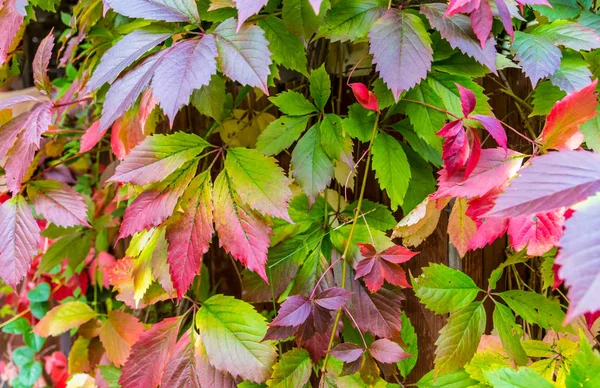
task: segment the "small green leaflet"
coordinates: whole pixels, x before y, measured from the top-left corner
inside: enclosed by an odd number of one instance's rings
[[[270,43],[269,48],[272,53],[272,57],[273,61],[291,70],[297,71],[308,77],[307,66],[307,60],[303,43],[297,36],[287,31],[285,27],[284,23],[281,19],[274,17],[269,17],[259,21],[258,24],[265,32],[265,36]]]
[[[461,370],[446,374],[441,374],[436,376],[433,370],[429,372],[419,380],[415,385],[419,388],[471,388],[478,385],[478,381],[472,379],[464,369],[459,369]]]
[[[270,97],[269,99],[273,104],[277,106],[282,113],[293,116],[301,116],[316,112],[316,107],[301,94],[294,91],[287,91],[281,93],[274,97]]]
[[[414,327],[409,319],[403,310],[401,318],[402,326],[401,337],[403,342],[407,345],[405,348],[406,352],[413,355],[397,363],[398,369],[405,379],[415,366],[418,359],[418,339]]]
[[[381,188],[385,189],[391,201],[391,209],[395,210],[403,203],[405,195],[407,191],[411,177],[411,172],[407,157],[399,142],[394,138],[384,133],[380,133],[375,139],[372,150],[373,160],[373,169],[374,169]]]
[[[324,23],[319,32],[319,36],[324,36],[328,38],[333,42],[340,41],[344,42],[350,40],[354,41],[366,38],[367,34],[377,19],[383,14],[387,7],[387,1],[383,0],[341,0],[336,3],[329,13],[327,13]]]
[[[277,155],[292,145],[297,140],[307,127],[309,116],[283,116],[269,124],[257,139],[256,149],[268,156]]]
[[[507,307],[499,303],[496,303],[493,315],[494,326],[498,332],[500,338],[504,347],[507,351],[510,357],[514,360],[517,365],[526,365],[528,358],[520,342],[522,334],[522,327],[516,323],[515,318],[511,310]]]
[[[526,321],[537,325],[545,329],[553,329],[559,331],[563,331],[562,323],[565,318],[565,314],[558,303],[550,300],[540,294],[534,292],[517,290],[513,290],[503,292],[498,294],[516,314],[520,316]]]
[[[368,142],[371,136],[372,130],[375,124],[376,115],[364,108],[360,104],[356,103],[349,107],[348,118],[343,120],[343,128],[350,136],[359,140],[362,142]]]
[[[319,128],[321,143],[325,152],[329,157],[330,159],[335,161],[340,159],[344,151],[344,145],[345,139],[342,127],[342,120],[338,115],[332,114],[325,114],[322,121],[319,126]]]
[[[533,370],[534,369],[523,367],[516,371],[510,368],[504,368],[487,372],[485,374],[488,381],[492,384],[494,388],[552,388],[555,386]]]
[[[313,99],[318,110],[323,110],[326,104],[330,97],[331,93],[331,82],[330,77],[326,70],[324,64],[320,67],[312,71],[309,77],[310,91],[311,96]]]
[[[309,353],[304,349],[298,348],[289,351],[282,355],[282,356],[278,363],[274,366],[273,371],[272,378],[267,381],[267,386],[275,388],[300,387],[304,387],[308,382],[312,373],[312,364]]]

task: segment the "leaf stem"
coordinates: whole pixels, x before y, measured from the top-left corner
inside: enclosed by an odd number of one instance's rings
[[[342,260],[342,271],[341,288],[345,288],[348,262],[347,261],[347,257],[360,213],[365,191],[368,175],[370,168],[371,156],[373,144],[377,133],[379,119],[380,115],[378,113],[374,124],[369,145],[361,189],[355,211],[351,229],[342,255],[340,259]],[[341,315],[342,308],[339,308],[336,315],[331,335],[329,341],[322,368],[321,369],[321,386],[323,386],[325,373],[329,357],[329,352],[332,348]]]
[[[77,104],[83,102],[92,100],[92,97],[86,97],[81,99],[80,99],[64,103],[54,104],[54,108],[58,108],[72,105]]]
[[[460,119],[462,118],[444,109],[435,106],[430,104],[415,100],[408,99],[402,98],[402,101],[404,101],[418,104],[437,110],[453,117],[456,119]]]

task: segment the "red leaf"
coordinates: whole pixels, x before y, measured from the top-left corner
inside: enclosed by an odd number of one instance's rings
[[[144,325],[136,318],[130,314],[116,310],[108,312],[108,319],[102,325],[100,329],[99,337],[106,351],[107,357],[118,367],[124,364],[130,355],[132,345],[137,342],[144,331]]]
[[[471,174],[477,165],[480,159],[482,150],[481,149],[481,141],[477,133],[471,129],[470,133],[472,140],[471,149],[471,153],[465,167],[464,173],[465,179],[468,179]]]
[[[420,252],[413,252],[406,248],[398,245],[393,246],[388,248],[383,251],[379,254],[380,257],[388,262],[398,264],[406,262],[419,253]]]
[[[537,140],[547,149],[556,148],[561,148],[572,136],[576,134],[581,124],[596,116],[596,108],[598,104],[598,95],[595,91],[598,80],[596,79],[587,86],[568,95],[556,103],[548,116],[544,127],[540,136]]]
[[[401,246],[393,246],[376,255],[374,248],[368,244],[358,244],[365,259],[358,262],[356,269],[356,279],[363,277],[367,286],[371,292],[376,292],[381,288],[385,280],[394,285],[405,287],[411,287],[407,281],[406,274],[403,269],[396,265],[407,261],[419,252],[413,252]]]
[[[176,213],[168,224],[166,232],[166,238],[169,243],[168,252],[169,269],[174,286],[177,290],[178,298],[181,299],[199,272],[203,254],[207,252],[212,238],[213,230],[212,183],[208,173],[203,173],[192,181],[181,198],[180,205],[184,211]]]
[[[52,85],[47,73],[52,54],[52,51],[54,47],[54,43],[53,28],[48,35],[41,41],[34,58],[32,65],[35,86],[41,91],[50,96]]]
[[[480,1],[478,0],[451,0],[448,5],[448,7],[444,14],[444,17],[449,17],[455,14],[460,13],[468,14],[474,11],[479,5]]]
[[[472,250],[482,248],[491,243],[501,236],[506,232],[508,225],[508,219],[499,217],[485,217],[485,215],[493,206],[498,195],[502,192],[502,188],[496,188],[491,190],[482,197],[476,197],[468,201],[468,207],[465,214],[470,218],[475,221],[477,228],[476,232],[469,242],[468,246],[468,250]]]
[[[237,31],[239,31],[245,21],[246,20],[253,15],[257,14],[260,10],[263,7],[267,4],[268,0],[233,0],[238,11],[238,18]]]
[[[276,317],[268,326],[280,326],[297,327],[305,322],[310,314],[312,308],[310,301],[306,297],[299,295],[293,295],[295,296],[288,297],[281,306]]]
[[[357,345],[350,343],[341,343],[334,348],[329,352],[332,356],[342,361],[347,362],[352,362],[357,360],[363,354],[364,350],[363,348]]]
[[[385,364],[400,362],[402,360],[411,356],[411,354],[406,353],[398,344],[388,339],[383,338],[377,340],[373,342],[369,348],[371,355],[378,361]]]
[[[35,254],[37,254],[40,242],[40,230],[32,214],[30,207],[22,196],[18,195],[0,205],[0,277],[8,284],[15,287],[28,272]]]
[[[563,231],[564,217],[564,211],[559,210],[550,212],[511,218],[509,222],[508,231],[510,242],[517,252],[527,247],[527,254],[531,256],[540,256],[542,255],[557,245]]]
[[[594,324],[599,317],[600,319],[600,310],[599,310],[592,313],[585,313],[584,315],[588,329],[591,331]]]
[[[507,151],[507,136],[505,131],[500,121],[494,117],[482,115],[473,115],[471,118],[476,120],[480,122],[492,137],[498,144],[501,147]]]
[[[101,132],[99,130],[99,126],[100,122],[98,121],[93,122],[81,138],[80,153],[86,152],[90,150],[97,145],[104,135],[106,133],[107,129]]]
[[[191,329],[184,333],[175,346],[170,359],[165,368],[161,383],[161,387],[201,388],[198,374],[196,372],[196,358],[194,348],[190,338]]]
[[[354,95],[358,102],[366,109],[375,111],[380,112],[378,105],[378,99],[375,93],[371,91],[362,83],[352,83],[348,85],[352,88],[352,90]]]
[[[470,150],[465,130],[464,131],[462,120],[456,120],[445,125],[436,135],[446,137],[443,147],[443,152],[442,157],[444,161],[444,166],[449,176],[451,176],[465,165],[468,159]]]
[[[490,33],[492,29],[493,17],[492,11],[488,0],[480,0],[479,7],[474,10],[470,15],[471,20],[471,24],[476,35],[480,42],[482,48],[484,48],[487,40],[490,36]]]
[[[149,330],[143,333],[140,338],[133,346],[130,355],[123,368],[119,383],[124,388],[157,387],[161,382],[164,370],[174,350],[178,332],[181,321],[178,316],[171,318],[167,318],[157,323]]]
[[[341,288],[334,287],[324,290],[314,297],[314,303],[319,306],[327,310],[336,311],[344,305],[351,295],[351,292]]]
[[[458,87],[460,97],[462,110],[464,117],[468,117],[470,113],[472,113],[475,108],[476,104],[476,97],[474,93],[470,90],[464,87],[457,83],[456,82],[457,89]]]

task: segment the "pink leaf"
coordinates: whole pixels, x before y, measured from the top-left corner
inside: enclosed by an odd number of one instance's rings
[[[143,333],[140,338],[133,346],[130,355],[123,368],[119,383],[124,388],[157,387],[160,383],[166,366],[174,350],[181,321],[178,316],[171,318],[167,318],[157,323],[149,330]]]
[[[192,328],[184,333],[175,346],[170,359],[165,367],[160,386],[163,387],[201,388],[199,377],[196,372],[196,358],[193,343],[192,345],[190,335]]]
[[[196,22],[200,20],[198,13],[197,5],[194,0],[103,0],[106,5],[118,13],[133,18],[143,18],[151,20],[158,20],[170,22]]]
[[[346,302],[351,295],[351,292],[341,288],[336,287],[332,287],[325,290],[321,292],[314,297],[314,303],[320,307],[327,310],[336,311],[342,307]]]
[[[267,253],[270,242],[271,228],[264,223],[259,214],[242,204],[236,192],[232,190],[230,179],[226,172],[222,171],[218,176],[215,182],[214,193],[214,201],[215,228],[219,236],[219,244],[237,260],[244,264],[251,270],[257,273],[268,283],[265,267],[267,258]]]
[[[198,336],[195,344],[196,364],[196,371],[199,380],[202,386],[220,388],[234,388],[237,386],[231,375],[225,372],[222,372],[214,367],[211,363],[205,349],[204,345],[200,340]]]
[[[23,113],[7,123],[0,128],[0,161],[15,144],[17,137],[21,134],[20,140],[25,143],[34,145],[36,150],[39,147],[41,135],[47,131],[52,119],[52,104],[51,102],[36,105],[31,111]]]
[[[462,197],[471,198],[485,195],[489,191],[498,186],[502,186],[506,181],[515,175],[521,166],[524,155],[512,150],[507,153],[501,148],[491,148],[482,150],[480,159],[470,176],[466,179],[464,172],[460,171],[450,177],[446,168],[440,170],[438,179],[439,185],[437,192],[433,195],[436,200],[445,197]]]
[[[600,191],[600,157],[597,153],[584,151],[560,151],[532,158],[529,166],[519,171],[519,176],[512,181],[510,185],[498,199],[493,209],[488,215],[513,217],[530,214],[541,213],[573,205]]]
[[[27,95],[20,95],[14,96],[4,100],[0,101],[0,111],[3,110],[11,108],[19,104],[29,102],[35,102],[33,101],[39,102],[39,101],[36,97],[29,95],[25,94]]]
[[[171,127],[177,113],[181,107],[187,104],[194,89],[198,89],[209,83],[211,76],[217,72],[216,61],[217,51],[213,35],[208,34],[197,40],[184,40],[174,44],[156,67],[151,85],[155,96],[169,120]]]
[[[38,252],[40,241],[40,230],[32,214],[30,207],[22,196],[18,195],[0,205],[0,277],[8,284],[15,287],[28,272],[34,256]]]
[[[371,355],[378,361],[385,364],[395,363],[400,361],[411,356],[411,354],[406,353],[398,344],[388,339],[383,338],[377,340],[373,342],[369,348]]]
[[[81,138],[80,153],[83,153],[88,151],[95,147],[105,134],[107,129],[102,132],[98,131],[100,123],[99,121],[94,121],[96,122],[92,123]]]
[[[546,149],[555,148],[561,148],[571,137],[577,133],[580,125],[596,116],[596,108],[598,105],[598,95],[595,91],[598,80],[596,79],[587,86],[568,95],[555,104],[547,118],[546,123],[538,140]]]
[[[380,112],[378,105],[378,99],[375,93],[371,91],[362,83],[352,83],[348,85],[352,88],[352,90],[354,95],[357,100],[364,108],[375,111]]]
[[[507,136],[505,131],[500,121],[495,118],[496,117],[481,115],[473,115],[471,118],[476,120],[480,122],[486,130],[498,144],[501,147],[507,150]]]
[[[6,161],[4,165],[6,185],[11,192],[15,194],[20,192],[22,182],[31,164],[34,159],[37,148],[35,144],[25,141],[22,135],[16,142],[15,146],[8,152]]]
[[[69,227],[79,225],[86,226],[90,226],[87,220],[87,206],[82,196],[66,184],[58,181],[34,181],[28,187],[28,192],[37,213],[42,215],[48,221],[62,227]]]
[[[266,6],[268,0],[233,0],[235,4],[238,11],[238,15],[237,32],[241,29],[243,23],[251,16],[255,15],[260,11],[262,7]]]
[[[309,2],[311,5],[316,15],[318,15],[320,11],[321,3],[322,5],[323,0],[309,0]]]
[[[468,250],[472,250],[482,248],[491,243],[504,234],[508,227],[508,219],[499,217],[485,217],[485,215],[493,206],[498,195],[502,192],[502,188],[494,188],[481,197],[476,197],[468,201],[468,207],[466,213],[468,217],[475,221],[478,230],[468,243]]]
[[[168,251],[168,257],[169,269],[174,286],[177,290],[178,298],[181,299],[199,272],[203,254],[207,252],[212,238],[213,230],[212,183],[208,173],[204,173],[193,179],[183,195],[179,204],[184,212],[177,212],[167,226],[166,237],[169,244]]]
[[[51,30],[49,34],[41,41],[34,58],[32,65],[35,86],[41,91],[50,96],[52,85],[47,73],[52,54],[52,51],[54,47],[54,41],[53,30]]]
[[[449,17],[455,14],[460,13],[468,14],[474,11],[480,4],[480,0],[453,0],[449,2],[448,7],[444,14],[444,17]]]
[[[334,348],[329,352],[332,356],[342,361],[347,362],[352,362],[358,360],[361,355],[363,354],[364,350],[363,348],[357,345],[350,343],[341,343]]]
[[[97,89],[107,82],[111,83],[115,81],[120,73],[133,63],[145,53],[161,43],[172,35],[169,33],[155,33],[142,29],[133,32],[125,36],[107,51],[103,56],[98,66],[94,72],[87,86],[86,93]]]
[[[528,256],[540,256],[556,246],[561,236],[564,222],[564,211],[559,210],[544,213],[540,213],[533,215],[527,215],[511,218],[508,227],[508,235],[510,238],[510,242],[516,251],[519,251],[526,247]]]
[[[443,145],[443,152],[442,157],[444,161],[444,166],[449,176],[451,176],[463,167],[466,163],[469,157],[470,150],[465,130],[464,131],[462,120],[456,120],[445,125],[436,135],[446,137],[446,140]]]
[[[279,326],[296,327],[304,323],[310,314],[312,309],[310,301],[306,297],[299,295],[293,295],[286,299],[281,306],[276,317],[268,326]]]
[[[504,0],[495,0],[499,17],[506,31],[513,40],[514,38],[514,31],[512,23],[512,16],[509,9]]]
[[[465,179],[468,179],[480,160],[482,151],[481,146],[481,141],[477,133],[471,128],[469,128],[472,141],[470,148],[471,150],[469,158],[465,166],[464,175]]]
[[[472,113],[475,108],[476,104],[476,98],[475,93],[457,83],[456,83],[459,93],[460,97],[462,110],[464,117],[468,117],[470,113]]]
[[[483,49],[490,36],[490,33],[492,29],[493,17],[492,11],[488,0],[480,0],[480,5],[470,14],[471,22],[472,27],[476,35],[480,42],[482,49]],[[501,2],[502,0],[498,0]]]
[[[0,35],[0,66],[5,64],[7,60],[7,56],[10,49],[16,36],[19,31],[24,20],[24,14],[18,12],[15,6],[15,0],[8,0],[4,7],[0,8],[0,26],[2,26],[2,32]]]
[[[231,79],[242,84],[260,88],[265,94],[269,94],[268,90],[267,79],[271,73],[270,66],[272,62],[271,57],[271,53],[268,48],[269,43],[265,37],[264,32],[260,27],[253,25],[244,25],[237,31],[235,19],[231,18],[218,25],[214,32],[217,48],[219,55],[217,61],[222,72]]]

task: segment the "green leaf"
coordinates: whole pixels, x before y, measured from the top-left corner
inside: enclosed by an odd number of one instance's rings
[[[592,388],[596,387],[599,380],[600,382],[600,357],[597,352],[594,351],[586,338],[581,336],[579,344],[579,350],[570,361],[569,373],[566,378],[565,385],[570,388],[573,387]]]
[[[121,375],[121,370],[113,365],[99,365],[98,368],[99,369],[103,379],[108,383],[109,388],[121,388],[120,384],[118,382]]]
[[[19,383],[26,387],[30,387],[34,385],[37,380],[39,379],[42,374],[42,365],[38,362],[31,362],[21,366],[18,377],[13,381],[13,384]]]
[[[39,352],[42,348],[45,342],[45,338],[41,337],[34,333],[33,333],[32,329],[28,329],[30,330],[26,332],[23,335],[23,339],[25,344],[30,348],[37,352]]]
[[[435,368],[436,374],[440,374],[449,372],[453,372],[461,368],[472,358],[476,351],[479,344],[480,339],[484,332],[486,323],[486,314],[482,302],[475,302],[452,314],[445,325],[440,332],[440,336],[436,342],[436,351]]]
[[[265,32],[266,38],[270,42],[269,49],[272,54],[272,58],[274,62],[284,67],[298,72],[308,77],[306,51],[301,40],[295,35],[287,31],[283,21],[276,17],[268,17],[259,21],[258,24]]]
[[[33,349],[26,347],[20,347],[13,350],[11,359],[16,366],[21,367],[26,364],[34,361],[35,353]]]
[[[300,116],[309,114],[317,111],[314,105],[301,94],[294,91],[287,91],[281,93],[274,97],[270,97],[269,99],[273,104],[277,106],[282,113],[293,116]]]
[[[194,91],[192,97],[192,104],[200,113],[210,117],[219,123],[222,122],[223,114],[227,100],[226,87],[224,80],[220,76],[215,74],[211,78],[209,84],[201,87],[201,88]]]
[[[486,372],[485,374],[488,381],[492,384],[494,388],[551,388],[555,386],[530,368],[523,367],[516,371],[510,368],[504,368]]]
[[[259,212],[283,219],[290,219],[287,210],[288,203],[292,196],[289,186],[289,181],[274,158],[264,156],[258,150],[243,148],[229,148],[225,162],[225,169],[229,175],[233,187],[242,201]]]
[[[2,327],[2,332],[10,334],[22,334],[27,332],[31,330],[31,326],[30,326],[28,321],[24,318],[20,317]]]
[[[456,83],[472,91],[476,97],[476,105],[474,111],[475,114],[491,115],[491,108],[488,102],[489,98],[484,93],[484,89],[470,78],[433,72],[427,78],[429,84],[441,99],[448,111],[458,116],[462,116],[462,110],[460,94]]]
[[[413,355],[397,363],[398,368],[402,376],[406,378],[416,365],[418,356],[418,339],[414,327],[409,319],[403,310],[401,319],[402,325],[401,335],[402,341],[407,345],[403,349],[408,353]]]
[[[47,302],[31,302],[30,304],[30,308],[32,315],[38,319],[42,319],[45,316],[49,309],[49,303]]]
[[[84,261],[88,254],[91,246],[91,236],[89,233],[81,232],[78,232],[68,235],[54,242],[43,255],[36,272],[38,276],[49,272],[55,267],[63,262],[66,257],[71,268],[71,269],[75,269],[78,265]]]
[[[542,341],[536,340],[522,340],[521,344],[524,350],[529,357],[552,357],[556,355],[556,353],[550,344]]]
[[[297,140],[307,127],[309,116],[283,116],[269,124],[257,139],[256,149],[269,156],[278,154],[292,145]]]
[[[38,7],[43,10],[46,11],[54,13],[56,12],[56,8],[55,8],[57,4],[60,4],[60,1],[56,0],[30,0],[29,3],[32,6]]]
[[[425,198],[436,190],[437,180],[435,179],[432,167],[422,158],[406,144],[401,144],[407,156],[410,165],[411,177],[405,199],[402,205],[403,214],[407,214],[423,201]]]
[[[538,12],[543,16],[547,17],[551,21],[559,19],[569,19],[577,17],[580,13],[580,9],[576,1],[577,0],[548,0],[551,6],[551,7],[544,5],[535,5],[531,7]]]
[[[456,270],[441,264],[430,264],[430,266],[423,268],[423,273],[417,278],[412,281],[413,288],[416,295],[427,308],[437,314],[443,314],[457,311],[471,303],[476,297],[480,290],[472,279],[462,271]]]
[[[565,97],[566,93],[549,81],[543,81],[535,89],[533,93],[533,109],[529,116],[530,117],[549,114],[555,103]]]
[[[376,229],[382,231],[387,231],[393,228],[397,223],[395,218],[387,206],[367,200],[363,200],[361,207],[361,211],[363,214],[358,219],[357,224],[368,224],[370,228]],[[359,202],[356,201],[351,203],[343,210],[342,214],[351,219],[358,203]]]
[[[429,372],[416,383],[417,388],[470,388],[478,385],[478,381],[471,379],[469,375],[465,370],[462,369],[455,372],[446,374],[436,375],[433,370]]]
[[[196,323],[211,364],[221,371],[227,371],[235,377],[240,376],[244,379],[256,382],[263,382],[269,378],[277,356],[276,350],[272,341],[261,342],[267,330],[266,320],[249,304],[230,296],[215,295],[204,302],[196,316]]]
[[[591,50],[599,47],[598,41],[600,37],[593,31],[576,22],[565,20],[557,20],[551,23],[542,25],[539,27],[531,31],[531,34],[543,37],[552,41],[558,45],[562,45],[573,50]]]
[[[41,282],[36,285],[34,289],[30,290],[27,295],[30,302],[43,302],[47,301],[50,295],[50,285],[45,282]]]
[[[600,152],[600,116],[598,113],[595,117],[581,125],[579,129],[584,135],[585,141],[587,146],[596,152]]]
[[[313,126],[301,139],[293,150],[291,159],[292,169],[292,174],[299,183],[309,200],[309,204],[312,205],[319,194],[329,185],[334,173],[334,166],[322,146],[318,126]]]
[[[283,0],[282,15],[283,21],[287,30],[301,38],[306,43],[317,30],[321,24],[325,14],[330,7],[330,4],[329,0],[322,1],[320,11],[318,15],[315,14],[314,10],[308,0]]]
[[[520,342],[523,332],[521,326],[516,323],[515,318],[511,310],[507,307],[499,303],[496,303],[493,315],[494,326],[498,332],[501,342],[511,358],[514,360],[517,365],[526,365],[528,358]]]
[[[450,57],[443,60],[434,62],[433,65],[433,69],[454,75],[475,78],[482,77],[490,73],[490,70],[485,66],[476,61],[472,57],[459,53],[455,53]]]
[[[372,88],[378,99],[378,107],[382,110],[395,104],[396,102],[393,95],[391,91],[385,84],[382,78],[377,78],[372,84]]]
[[[319,32],[318,37],[327,37],[333,42],[340,41],[344,42],[349,40],[354,41],[364,39],[375,21],[384,13],[387,8],[387,1],[383,0],[341,0],[335,4],[331,10],[327,13],[324,23]]]
[[[283,354],[279,362],[274,366],[272,378],[267,382],[267,386],[276,388],[297,387],[304,387],[308,382],[312,373],[312,363],[309,353],[304,349],[298,348],[289,351]]]
[[[509,255],[505,262],[501,264],[495,269],[494,269],[490,275],[488,282],[491,289],[495,289],[498,281],[501,277],[505,268],[509,266],[514,265],[520,263],[524,263],[528,261],[528,257],[526,255],[526,251],[525,250]]]
[[[348,118],[343,120],[343,128],[350,136],[359,140],[362,142],[369,142],[371,137],[372,131],[375,124],[376,116],[373,112],[366,109],[359,104],[355,103],[349,107],[348,114]]]
[[[588,85],[591,81],[592,74],[586,61],[578,55],[572,55],[564,54],[559,68],[555,73],[550,76],[550,81],[559,88],[567,93],[571,93]]]
[[[322,121],[319,126],[319,128],[321,143],[325,152],[331,160],[339,160],[344,150],[344,145],[345,139],[342,127],[342,120],[337,114],[325,114]]]
[[[309,78],[310,90],[311,97],[312,97],[318,110],[323,110],[330,97],[331,93],[331,82],[330,77],[325,68],[324,64],[317,69],[311,71]]]
[[[540,294],[531,291],[511,290],[498,294],[516,314],[520,316],[526,321],[530,323],[535,324],[545,329],[553,328],[555,330],[562,331],[562,323],[565,318],[565,314],[558,303],[550,300]]]
[[[442,166],[441,149],[434,148],[416,134],[413,129],[408,119],[405,119],[391,126],[401,133],[404,138],[412,148],[414,150],[424,159],[429,162],[438,167]]]
[[[407,93],[406,99],[421,102],[419,103],[413,103],[409,101],[404,101],[405,112],[417,135],[433,148],[441,151],[442,147],[442,138],[435,135],[443,126],[447,119],[446,114],[435,109],[422,104],[422,103],[444,109],[444,104],[433,88],[431,88],[427,83],[423,82],[416,86]]]
[[[380,133],[375,139],[372,149],[373,163],[373,168],[381,188],[385,189],[391,201],[391,209],[396,210],[404,201],[411,177],[410,165],[402,147],[396,139],[384,133]]]

